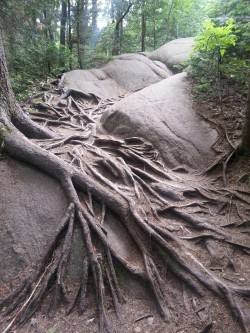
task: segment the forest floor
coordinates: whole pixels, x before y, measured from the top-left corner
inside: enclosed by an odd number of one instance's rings
[[[187,176],[183,175],[185,184],[194,185],[202,179],[202,185],[213,186],[217,189],[227,188],[227,204],[219,206],[212,205],[205,209],[197,206],[195,210],[187,208],[187,213],[208,219],[213,225],[217,223],[233,237],[244,244],[249,244],[250,232],[250,209],[248,204],[250,193],[250,156],[239,156],[235,150],[240,142],[245,102],[241,95],[237,92],[228,95],[218,104],[218,98],[204,95],[201,101],[194,97],[194,104],[196,112],[204,118],[219,132],[217,143],[213,146],[217,153],[214,165],[205,170],[197,170]],[[169,307],[173,315],[171,321],[166,324],[160,315],[153,295],[150,290],[147,282],[139,280],[118,265],[117,275],[126,303],[121,306],[121,317],[118,321],[115,312],[111,305],[112,301],[108,299],[107,312],[115,332],[130,333],[225,333],[229,332],[242,333],[242,329],[225,302],[210,291],[206,291],[206,297],[199,297],[191,292],[182,281],[177,279],[173,273],[164,268],[160,260],[157,264],[162,274],[167,281],[167,293],[169,297]],[[231,285],[243,286],[250,285],[250,257],[248,252],[244,253],[238,247],[234,248],[219,240],[214,244],[211,240],[200,246],[201,241],[188,242],[188,237],[197,237],[193,229],[186,224],[179,223],[170,213],[167,219],[175,221],[170,225],[168,230],[180,237],[186,237],[187,247],[209,270],[215,273],[218,278],[222,279]],[[12,330],[13,333],[98,333],[98,321],[94,297],[90,292],[87,308],[83,315],[79,316],[75,310],[69,316],[65,316],[64,306],[60,307],[54,318],[48,319],[45,314],[47,307],[45,301],[40,311],[34,315],[24,326]],[[242,304],[243,311],[250,311],[249,305],[244,298]],[[6,324],[5,319],[1,319],[0,324],[4,330]],[[188,204],[193,200],[190,196]],[[236,189],[239,198],[236,198]],[[215,222],[210,221],[215,218]],[[249,313],[245,316],[249,318]]]

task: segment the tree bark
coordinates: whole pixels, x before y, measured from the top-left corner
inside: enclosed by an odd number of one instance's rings
[[[153,15],[153,47],[155,51],[156,48],[156,0],[154,0]]]
[[[82,1],[77,1],[77,13],[76,24],[77,42],[77,52],[78,62],[78,66],[81,70],[83,68],[82,61],[82,30],[82,17],[81,17],[83,9],[82,6]]]
[[[129,4],[126,10],[121,16],[117,18],[115,28],[114,38],[114,42],[113,46],[112,55],[119,55],[121,51],[122,43],[122,28],[123,20],[128,13],[133,4],[134,3],[129,3]]]
[[[167,42],[169,38],[170,22],[170,18],[172,10],[175,0],[172,0],[170,6],[168,13],[165,19],[166,30],[166,34],[165,41]]]
[[[142,1],[141,12],[141,51],[144,52],[145,50],[145,46],[146,30],[146,19],[145,6],[145,2],[144,0]]]
[[[67,9],[68,27],[68,34],[67,39],[68,47],[70,51],[70,55],[69,64],[70,69],[72,70],[73,67],[72,62],[73,45],[72,40],[72,30],[71,13],[71,4],[70,0],[68,0],[67,3]]]
[[[0,29],[0,105],[1,105],[3,109],[5,109],[9,117],[11,117],[15,115],[16,109],[17,107],[13,91],[10,84],[9,75],[7,67],[3,44],[2,39],[2,32]]]
[[[249,80],[248,91],[248,95],[247,99],[245,115],[245,121],[243,126],[242,137],[242,145],[245,151],[250,152],[250,78]]]
[[[61,45],[65,46],[66,42],[66,31],[67,13],[67,4],[65,0],[62,0],[61,3],[61,14],[60,31],[60,45]]]
[[[54,134],[50,131],[44,128],[42,128],[32,121],[21,109],[17,102],[12,89],[10,82],[9,75],[7,67],[6,60],[2,38],[2,32],[0,28],[0,104],[1,108],[0,113],[0,122],[5,123],[7,118],[19,129],[23,132],[23,134],[31,138],[49,138],[54,137]]]
[[[92,18],[91,27],[92,29],[91,34],[91,38],[90,45],[93,49],[95,46],[98,34],[98,30],[97,21],[98,11],[97,0],[92,0]]]
[[[60,47],[61,51],[60,58],[60,66],[63,67],[65,66],[65,53],[66,37],[66,33],[67,15],[67,4],[65,0],[62,0],[61,3],[61,11],[60,30]]]

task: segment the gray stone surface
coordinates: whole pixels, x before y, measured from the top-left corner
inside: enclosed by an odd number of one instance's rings
[[[124,88],[118,84],[114,80],[107,76],[107,75],[103,70],[99,69],[95,69],[91,70],[74,70],[66,73],[61,81],[61,85],[64,90],[71,89],[77,90],[82,92],[86,94],[93,94],[99,98],[102,99],[112,98],[116,98],[120,95],[124,93]]]
[[[84,70],[74,70],[66,73],[61,81],[61,85],[65,90],[70,89],[78,90],[87,94],[93,94],[101,99],[116,98],[120,95],[129,91],[135,91],[160,81],[165,78],[169,77],[171,73],[164,64],[150,60],[146,56],[139,54],[125,54],[118,57],[108,63],[100,69]]]
[[[165,44],[159,48],[149,54],[148,57],[150,59],[159,61],[163,63],[168,67],[172,69],[174,65],[179,65],[179,64],[187,59],[194,46],[194,40],[193,36],[188,38],[182,38],[171,41]]]
[[[170,76],[171,72],[165,67],[160,66],[149,59],[145,56],[140,54],[125,54],[118,57],[104,66],[103,69],[106,73],[120,85],[128,91],[135,91],[143,88],[160,81]]]
[[[43,255],[46,248],[56,231],[56,227],[67,208],[67,201],[63,191],[58,182],[32,167],[9,158],[5,158],[0,161],[0,182],[1,186],[0,199],[0,284],[7,282],[12,278],[24,267],[37,261]]]
[[[58,225],[67,208],[67,200],[59,183],[51,177],[28,165],[6,157],[0,161],[0,182],[1,186],[0,199],[0,285],[12,280],[20,272],[25,268],[38,262],[46,252],[47,248],[54,236]],[[111,245],[120,255],[123,259],[128,261],[133,268],[138,271],[144,271],[143,261],[139,252],[134,243],[122,225],[113,214],[107,212],[106,216],[105,227],[108,233],[107,237]],[[78,225],[74,231],[74,235],[69,264],[67,268],[67,280],[77,282],[81,277],[85,248],[83,244],[82,233]]]
[[[104,128],[109,132],[124,137],[135,136],[139,136],[143,137],[153,144],[160,152],[167,165],[173,168],[179,165],[186,165],[195,168],[209,162],[209,159],[213,157],[211,146],[215,141],[217,136],[217,132],[211,128],[208,124],[200,119],[195,113],[192,107],[192,103],[187,90],[186,73],[180,73],[153,85],[131,95],[113,105],[108,111],[104,113],[101,119]]]

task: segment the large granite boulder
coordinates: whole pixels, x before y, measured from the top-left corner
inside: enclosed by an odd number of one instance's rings
[[[12,280],[17,273],[28,265],[35,263],[40,259],[45,252],[48,245],[55,234],[57,225],[58,225],[67,208],[67,200],[59,183],[52,178],[42,173],[36,169],[26,164],[11,159],[6,157],[0,160],[0,182],[1,186],[0,199],[0,285]]]
[[[146,87],[150,85],[158,82],[172,75],[171,74],[164,64],[160,64],[149,59],[145,56],[141,54],[124,54],[119,56],[114,60],[106,64],[103,69],[106,73],[120,85],[128,91],[135,91]]]
[[[150,59],[159,61],[163,63],[169,68],[174,69],[174,66],[177,65],[181,64],[183,61],[187,60],[190,53],[193,49],[194,45],[194,40],[193,36],[188,38],[182,38],[170,41],[154,51],[149,54],[148,57]]]
[[[186,165],[194,168],[199,167],[207,163],[214,156],[211,147],[217,136],[217,132],[198,117],[193,109],[191,99],[187,90],[187,82],[185,73],[180,73],[153,85],[131,95],[116,103],[106,112],[102,116],[101,121],[104,128],[109,132],[124,137],[135,136],[139,136],[143,137],[152,143],[160,152],[164,160],[168,166],[173,167],[180,165]]]
[[[6,157],[0,160],[0,182],[1,186],[0,199],[0,286],[5,285],[14,280],[17,275],[22,276],[22,271],[27,267],[36,265],[46,252],[48,246],[54,237],[58,226],[67,209],[68,205],[67,199],[61,186],[56,180],[33,167],[27,164]],[[131,267],[138,271],[144,271],[143,261],[140,253],[129,234],[126,231],[124,227],[113,214],[107,212],[106,219],[104,224],[108,240],[113,248],[120,254],[120,256],[129,262]],[[78,225],[74,230],[73,241],[67,273],[67,281],[76,283],[80,280],[83,267],[82,263],[85,251],[82,236],[82,232]]]
[[[114,80],[107,75],[102,69],[92,69],[90,70],[73,70],[64,74],[60,83],[60,87],[62,87],[65,91],[71,89],[91,96],[95,96],[100,99],[117,98],[121,94],[125,93],[125,89],[121,86]]]
[[[141,54],[126,54],[117,57],[108,63],[100,69],[82,70],[74,70],[66,73],[61,80],[60,86],[65,90],[71,89],[82,92],[87,95],[93,95],[101,99],[116,98],[120,95],[130,91],[135,91],[160,81],[170,76],[171,73],[164,64],[149,59],[145,56]]]

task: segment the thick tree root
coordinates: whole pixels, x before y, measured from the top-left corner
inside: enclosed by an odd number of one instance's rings
[[[232,313],[245,333],[250,331],[248,319],[244,311],[243,302],[250,299],[250,287],[234,284],[219,276],[190,250],[190,243],[206,250],[207,256],[215,260],[220,260],[216,245],[220,244],[249,255],[250,247],[245,240],[237,237],[240,233],[235,232],[233,236],[219,223],[214,222],[215,217],[220,217],[218,206],[221,202],[228,204],[225,194],[233,195],[235,200],[244,202],[245,208],[249,209],[248,193],[243,193],[233,190],[211,190],[197,183],[190,187],[189,175],[183,177],[165,167],[153,147],[140,138],[128,138],[124,140],[96,134],[93,125],[109,102],[95,101],[98,105],[83,104],[87,102],[73,99],[70,92],[62,97],[68,99],[60,106],[61,101],[56,105],[42,104],[43,112],[48,112],[48,117],[41,114],[42,121],[56,125],[65,125],[76,129],[81,128],[83,133],[64,136],[60,135],[44,140],[37,140],[33,143],[21,134],[6,117],[1,124],[4,134],[2,138],[3,151],[14,158],[29,163],[54,177],[60,182],[68,197],[70,204],[46,252],[37,269],[14,291],[0,301],[0,307],[5,309],[5,315],[11,315],[12,319],[5,332],[10,331],[13,326],[21,325],[31,318],[44,299],[48,304],[48,315],[53,318],[61,302],[65,302],[67,315],[77,307],[80,314],[84,313],[88,303],[88,288],[94,293],[98,312],[100,332],[113,332],[107,313],[107,299],[111,298],[116,316],[120,319],[121,305],[125,300],[118,281],[115,262],[118,262],[132,274],[147,282],[155,299],[161,314],[166,322],[172,321],[171,304],[166,286],[168,282],[162,273],[161,267],[165,265],[184,286],[199,297],[205,297],[207,290],[226,302]],[[124,257],[110,241],[106,228],[110,212],[115,213],[140,255],[142,266],[136,266]],[[67,283],[67,270],[75,228],[80,228],[85,251],[81,277],[75,290],[69,290]],[[200,327],[200,332],[209,332],[214,323],[210,319]],[[206,216],[201,216],[195,212],[198,207]],[[186,297],[183,296],[184,309],[188,307]],[[235,266],[231,260],[231,267]]]

